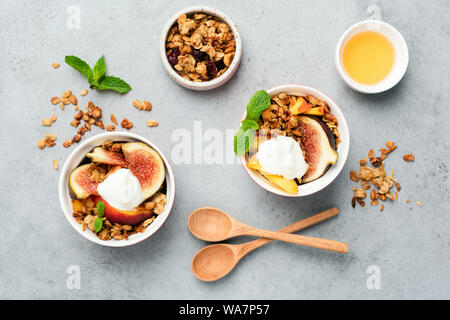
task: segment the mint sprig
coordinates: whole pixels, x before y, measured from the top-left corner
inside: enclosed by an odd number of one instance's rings
[[[245,119],[241,122],[241,126],[235,135],[234,140],[234,151],[236,155],[241,156],[245,154],[249,149],[252,143],[257,130],[259,129],[258,121],[260,117],[262,112],[267,109],[270,105],[270,96],[266,91],[262,90],[256,92],[251,98],[249,103],[246,108],[247,110],[247,115]]]
[[[103,225],[103,218],[105,209],[105,205],[102,201],[98,201],[96,206],[97,210],[97,216],[94,221],[94,224],[93,224],[95,232],[97,233],[102,229]]]
[[[81,73],[87,78],[89,83],[93,89],[102,90],[113,90],[122,94],[130,91],[131,87],[123,80],[119,78],[110,76],[106,76],[106,65],[104,55],[95,64],[93,69],[83,60],[75,56],[65,56],[65,62],[70,66]]]

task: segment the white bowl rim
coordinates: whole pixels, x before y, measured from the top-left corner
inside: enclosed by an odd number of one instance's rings
[[[409,62],[409,53],[407,44],[401,33],[392,25],[386,22],[378,20],[372,20],[368,19],[356,23],[351,26],[343,33],[338,42],[335,51],[335,63],[338,73],[344,82],[351,88],[362,93],[374,94],[386,91],[392,88],[400,82],[406,72]],[[387,36],[394,45],[397,43],[400,50],[401,48],[404,61],[400,63],[396,63],[388,76],[379,83],[372,85],[367,85],[359,83],[351,78],[344,69],[341,59],[341,50],[346,40],[348,35],[356,29],[366,24],[375,24],[390,30],[395,35],[396,39],[395,43],[393,39],[386,34],[380,31],[385,36]],[[389,82],[383,81],[390,78]],[[395,72],[394,76],[394,68],[398,68]]]
[[[305,184],[300,184],[298,194],[290,194],[281,190],[280,188],[273,187],[270,183],[263,180],[263,178],[255,179],[258,175],[246,167],[246,162],[245,155],[239,157],[242,166],[251,179],[262,188],[267,191],[285,197],[301,197],[310,195],[318,192],[324,189],[334,181],[339,175],[343,169],[348,158],[350,141],[350,135],[348,125],[343,113],[337,104],[327,95],[321,91],[308,85],[298,84],[288,84],[286,85],[282,85],[266,90],[271,97],[278,92],[284,92],[293,89],[297,89],[309,91],[313,95],[323,96],[328,104],[333,109],[333,114],[337,114],[341,117],[339,124],[339,132],[341,133],[341,137],[348,136],[348,140],[342,140],[339,146],[342,146],[342,150],[339,150],[338,157],[339,163],[332,166],[335,166],[334,175],[332,178],[328,178],[328,181],[323,183],[319,186],[315,186],[311,183],[318,181],[322,181],[326,177],[331,177],[328,174],[330,169],[322,176],[315,180]],[[241,121],[246,118],[246,111],[244,111]]]
[[[107,132],[94,135],[78,145],[70,154],[66,160],[60,172],[58,187],[59,201],[65,217],[73,228],[86,239],[103,246],[112,247],[125,247],[134,245],[147,239],[158,231],[166,221],[172,210],[175,198],[175,194],[176,188],[173,170],[168,159],[158,146],[148,139],[139,135],[128,132],[116,131],[114,132]],[[68,181],[63,177],[71,175],[67,172],[72,165],[73,160],[84,148],[84,147],[96,140],[105,138],[105,141],[109,140],[112,136],[116,137],[118,136],[146,143],[156,151],[162,158],[166,168],[166,179],[169,179],[171,188],[167,188],[167,202],[165,210],[167,213],[164,217],[162,214],[157,217],[162,219],[157,228],[148,232],[140,233],[132,236],[137,236],[128,240],[111,240],[105,241],[95,237],[88,237],[85,232],[92,232],[86,229],[83,233],[80,225],[75,220],[72,215],[72,212],[68,212],[66,209],[66,203],[63,201],[64,195],[68,188]]]
[[[198,90],[205,90],[214,89],[224,84],[231,79],[234,74],[237,70],[239,66],[242,54],[242,40],[237,26],[230,17],[223,12],[215,8],[208,6],[202,6],[198,5],[184,8],[172,16],[168,21],[162,30],[160,40],[160,53],[163,65],[166,70],[169,74],[171,78],[184,87],[189,89]],[[197,82],[188,80],[179,75],[172,67],[169,63],[166,54],[166,50],[165,46],[167,37],[170,30],[181,14],[189,14],[195,12],[204,12],[216,16],[228,24],[232,31],[236,44],[236,52],[232,62],[227,71],[226,71],[219,77],[209,81]]]

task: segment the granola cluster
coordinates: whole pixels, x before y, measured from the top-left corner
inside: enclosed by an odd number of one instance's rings
[[[109,240],[113,239],[118,240],[128,240],[131,235],[144,232],[149,225],[155,220],[158,215],[163,212],[166,201],[166,197],[162,192],[158,192],[152,197],[137,208],[144,213],[153,213],[153,216],[136,225],[125,225],[111,222],[105,217],[103,217],[103,225],[101,230],[97,234],[94,229],[94,221],[97,216],[97,210],[94,201],[90,198],[83,200],[72,200],[73,212],[73,216],[77,223],[81,224],[83,232],[87,228],[96,234],[100,240]],[[105,171],[102,169],[94,169],[92,174],[99,174]],[[102,179],[99,175],[97,179]]]
[[[301,144],[301,140],[302,132],[299,126],[299,122],[298,117],[305,114],[295,115],[291,115],[289,111],[290,107],[294,105],[298,97],[284,93],[281,93],[271,98],[271,104],[262,114],[259,122],[260,126],[259,133],[260,135],[269,136],[281,135],[291,137]],[[321,120],[327,125],[336,138],[336,149],[341,140],[338,128],[338,119],[330,113],[330,110],[326,102],[318,99],[311,95],[303,97],[312,107],[323,107],[324,114],[321,116]]]
[[[365,198],[369,192],[371,206],[375,206],[379,205],[379,200],[384,201],[387,199],[394,200],[398,200],[398,193],[401,189],[400,185],[397,179],[394,178],[394,171],[389,175],[386,174],[384,161],[392,151],[394,151],[397,147],[394,142],[390,141],[385,142],[386,148],[379,148],[380,153],[381,153],[379,157],[375,156],[375,153],[371,148],[368,153],[368,159],[366,158],[360,160],[360,169],[359,174],[354,170],[350,170],[350,179],[356,182],[361,181],[362,188],[353,187],[352,207],[355,207],[357,201],[363,208],[365,205]],[[384,204],[381,204],[380,211],[384,211]],[[373,168],[367,166],[368,162],[372,164]],[[375,187],[371,190],[372,186]]]
[[[195,13],[187,17],[185,14],[179,16],[176,23],[171,29],[166,41],[166,52],[168,60],[172,67],[183,77],[188,80],[197,82],[208,81],[221,76],[228,68],[231,64],[236,52],[236,44],[233,33],[228,25],[217,17],[201,13]]]
[[[91,131],[91,126],[94,125],[98,127],[103,130],[105,129],[104,123],[101,119],[102,115],[102,109],[94,104],[91,100],[85,108],[85,111],[79,110],[77,114],[73,118],[74,120],[70,123],[73,127],[78,128],[77,132],[77,134],[72,138],[64,141],[63,146],[67,148],[74,143],[78,143],[81,141],[82,137],[87,131]],[[79,128],[81,121],[84,121],[84,125]]]

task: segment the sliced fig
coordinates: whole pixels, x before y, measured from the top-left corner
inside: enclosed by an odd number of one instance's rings
[[[125,160],[128,167],[140,182],[142,191],[144,196],[144,200],[150,197],[160,189],[165,179],[165,168],[163,160],[157,152],[146,144],[141,142],[130,142],[122,145],[122,150],[125,156]]]
[[[305,159],[309,166],[308,170],[302,178],[302,183],[310,182],[319,178],[325,173],[329,166],[336,163],[338,155],[332,146],[327,132],[320,122],[321,121],[312,117],[304,116],[299,116],[299,127],[302,133],[301,140],[302,149],[305,151]]]
[[[86,164],[78,167],[71,172],[69,179],[69,184],[70,188],[75,195],[79,199],[85,199],[96,192],[98,183],[91,179],[92,169],[95,164]]]
[[[120,154],[105,150],[103,147],[96,147],[92,152],[87,154],[86,156],[92,160],[93,162],[106,164],[118,166],[126,167],[126,162],[122,155]]]

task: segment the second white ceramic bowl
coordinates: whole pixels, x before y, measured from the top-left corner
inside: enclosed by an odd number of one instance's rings
[[[239,66],[242,55],[242,41],[236,24],[226,14],[219,10],[211,7],[203,6],[191,6],[180,11],[170,18],[166,25],[163,28],[160,39],[160,53],[163,65],[171,78],[183,87],[198,91],[204,91],[214,89],[224,84],[232,78]],[[228,69],[219,77],[209,81],[200,82],[196,82],[188,80],[179,75],[172,67],[168,61],[166,51],[166,40],[170,30],[177,20],[180,15],[183,14],[189,15],[195,13],[205,13],[214,16],[216,16],[229,25],[233,33],[236,44],[236,51],[232,62]]]
[[[341,37],[337,45],[335,53],[335,62],[338,73],[347,85],[357,91],[371,94],[380,93],[390,89],[396,85],[402,78],[406,72],[409,61],[409,56],[407,44],[403,37],[398,30],[391,25],[385,22],[376,20],[366,20],[357,23],[348,28]],[[383,80],[376,84],[372,85],[367,85],[359,83],[352,79],[347,73],[344,68],[342,60],[343,49],[348,41],[357,34],[364,31],[373,31],[378,32],[388,38],[394,47],[395,49],[395,54],[394,65],[390,73]]]
[[[173,205],[175,197],[175,181],[173,171],[167,158],[157,146],[149,140],[141,136],[132,133],[124,132],[109,132],[96,135],[88,139],[79,145],[74,149],[65,162],[61,170],[59,181],[59,198],[62,209],[66,218],[74,229],[85,238],[93,242],[104,246],[115,247],[121,247],[130,246],[140,242],[152,236],[164,223],[168,217]],[[83,231],[81,225],[77,223],[72,215],[73,211],[69,189],[69,178],[70,174],[80,163],[93,148],[101,145],[108,140],[119,141],[139,141],[147,144],[152,148],[159,153],[165,165],[166,173],[166,186],[167,192],[166,197],[167,201],[164,210],[146,229],[143,233],[138,233],[130,236],[128,240],[117,240],[113,239],[108,241],[100,240],[92,231],[87,229]]]
[[[329,168],[323,176],[311,182],[299,185],[297,194],[290,194],[275,186],[262,176],[246,166],[247,162],[246,156],[239,157],[244,169],[252,179],[257,184],[264,189],[275,194],[288,197],[300,197],[309,195],[317,192],[323,189],[336,179],[343,168],[347,159],[349,151],[349,145],[350,139],[348,126],[344,116],[337,104],[322,92],[314,88],[304,85],[289,84],[280,86],[267,90],[268,94],[272,97],[282,92],[293,95],[299,96],[312,95],[321,100],[325,101],[329,106],[331,114],[337,117],[338,121],[338,128],[341,138],[341,142],[337,147],[338,157],[337,162]],[[242,120],[247,116],[245,111]]]

